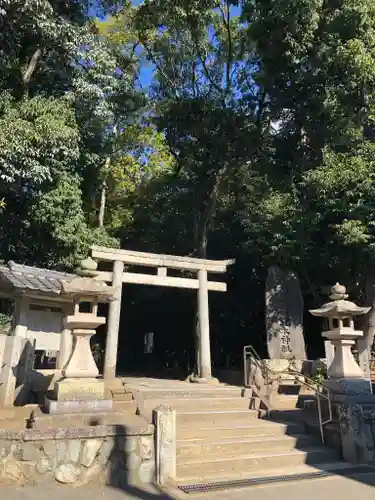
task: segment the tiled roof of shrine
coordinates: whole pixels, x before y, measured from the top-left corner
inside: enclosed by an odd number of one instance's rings
[[[61,291],[60,279],[70,280],[76,277],[75,275],[53,270],[34,267],[18,264],[10,260],[6,266],[0,266],[0,286],[10,288],[17,291],[24,291],[59,295]]]

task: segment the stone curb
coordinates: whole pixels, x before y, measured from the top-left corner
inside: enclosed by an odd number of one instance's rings
[[[0,439],[14,441],[38,441],[45,440],[86,439],[103,437],[124,436],[147,435],[154,435],[154,426],[150,424],[147,426],[135,426],[113,425],[108,425],[79,428],[80,427],[62,428],[47,428],[42,430],[34,429],[26,429],[22,431],[14,431],[6,429],[0,429]]]

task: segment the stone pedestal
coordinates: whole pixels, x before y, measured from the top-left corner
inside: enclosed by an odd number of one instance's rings
[[[335,348],[333,344],[329,340],[325,340],[324,342],[325,350],[325,357],[327,364],[327,370],[329,370],[335,355]]]
[[[46,398],[46,406],[49,413],[67,413],[90,412],[100,412],[112,410],[112,400],[105,399],[105,388],[103,380],[93,378],[91,379],[64,379],[55,383],[53,398]]]
[[[340,379],[341,378],[358,378],[363,379],[364,375],[361,369],[355,360],[351,351],[352,346],[355,344],[355,338],[359,338],[362,334],[362,332],[353,331],[349,332],[341,331],[335,331],[331,332],[324,332],[323,335],[331,341],[335,349],[334,357],[328,369],[328,374],[330,378]],[[346,333],[349,338],[345,338]]]
[[[74,400],[83,401],[99,400],[104,399],[104,381],[92,378],[94,379],[84,379],[83,381],[80,379],[66,379],[56,382],[55,387],[55,393],[57,400],[62,401]]]
[[[362,397],[371,396],[372,392],[371,384],[368,380],[356,378],[346,378],[342,379],[330,379],[325,381],[324,385],[331,393],[332,401],[342,402],[351,400],[349,399],[357,400]]]
[[[73,352],[68,362],[63,371],[63,375],[68,378],[90,378],[99,376],[99,372],[92,353],[90,345],[90,338],[95,334],[95,330],[75,329],[73,332],[73,336],[75,340],[74,345]]]

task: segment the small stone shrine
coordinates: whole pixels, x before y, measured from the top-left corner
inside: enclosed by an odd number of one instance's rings
[[[93,357],[90,345],[90,339],[96,332],[96,328],[106,322],[105,318],[97,316],[98,303],[109,302],[114,294],[114,289],[103,282],[96,281],[91,277],[83,276],[69,281],[61,280],[61,294],[72,299],[74,304],[74,314],[66,316],[64,324],[65,328],[72,331],[73,341],[73,349],[70,357],[62,372],[63,378],[55,383],[53,398],[46,397],[46,409],[50,413],[104,412],[112,409],[112,400],[105,400],[105,391],[104,380],[98,378],[99,372]],[[83,261],[81,265],[84,275],[85,271],[91,276],[96,273],[91,264],[95,264],[90,258],[90,262]]]

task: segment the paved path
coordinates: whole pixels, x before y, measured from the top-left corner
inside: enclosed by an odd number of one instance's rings
[[[276,485],[217,492],[206,494],[179,496],[179,499],[194,500],[274,500],[292,500],[296,499],[311,500],[333,500],[337,498],[341,500],[353,500],[357,498],[361,500],[373,500],[375,495],[375,474],[357,475],[357,479],[350,479],[342,477],[334,477],[304,481],[297,483],[285,483]],[[88,487],[84,488],[59,487],[51,488],[34,487],[20,488],[0,487],[0,498],[6,500],[80,500],[84,497],[94,500],[171,500],[177,497],[162,494],[152,487],[146,490],[129,487],[127,491],[123,491],[111,488],[93,489]]]
[[[357,480],[341,477],[334,477],[302,481],[297,483],[283,483],[276,485],[234,490],[224,492],[216,493],[215,498],[207,496],[204,500],[291,500],[353,500],[357,499],[364,500],[373,500],[375,497],[375,474],[358,476]]]

